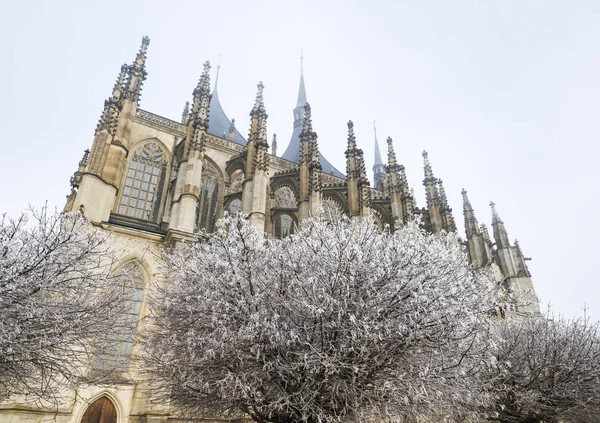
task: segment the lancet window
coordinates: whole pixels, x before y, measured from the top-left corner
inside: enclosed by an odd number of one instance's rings
[[[280,239],[284,238],[295,233],[295,226],[296,226],[294,218],[289,214],[280,214],[275,216],[273,224],[273,236]]]
[[[141,305],[144,282],[144,274],[139,262],[133,261],[124,266],[120,269],[124,276],[121,288],[121,293],[123,301],[123,310],[116,322],[115,329],[107,335],[105,339],[100,340],[94,363],[94,368],[104,370],[127,371],[134,341],[134,337]]]
[[[220,185],[217,170],[209,163],[205,163],[200,186],[200,193],[197,205],[196,231],[203,231],[209,233],[213,232],[214,230],[220,195]]]
[[[237,213],[242,211],[242,200],[238,198],[234,198],[229,204],[228,211],[231,216],[236,215]]]
[[[167,160],[164,150],[156,142],[151,142],[143,145],[135,151],[130,162],[123,189],[119,209],[119,214],[140,219],[156,222],[158,219],[158,215],[165,181]]]

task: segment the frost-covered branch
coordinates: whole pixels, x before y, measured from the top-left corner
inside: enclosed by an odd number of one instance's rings
[[[504,423],[573,422],[584,423],[597,421],[600,414],[600,328],[598,323],[593,324],[586,318],[567,320],[549,315],[535,316],[524,319],[504,321],[499,328],[503,341],[497,354],[498,366],[491,375],[497,382],[490,387],[496,396],[495,416],[494,420]]]
[[[49,216],[44,208],[39,212],[32,212],[13,219],[3,216],[0,221],[0,400],[18,394],[27,401],[38,402],[46,406],[57,404],[62,388],[84,382],[95,343],[112,329],[117,315],[123,310],[119,293],[120,275],[111,275],[114,253],[108,245],[106,235],[101,235],[90,229],[89,224],[78,213]]]
[[[161,386],[164,394],[182,411],[208,415],[216,413],[245,413],[258,422],[308,422],[363,421],[374,417],[394,420],[422,416],[478,418],[473,410],[487,404],[488,397],[478,376],[482,369],[493,364],[490,313],[497,301],[495,280],[488,272],[473,272],[452,234],[428,235],[412,223],[393,233],[380,232],[370,220],[355,222],[344,219],[331,223],[307,219],[298,234],[282,240],[268,240],[239,216],[221,220],[219,229],[208,241],[176,249],[167,254],[168,282],[166,289],[157,289],[151,304],[151,329],[142,335],[146,375]],[[469,410],[464,404],[478,405]]]

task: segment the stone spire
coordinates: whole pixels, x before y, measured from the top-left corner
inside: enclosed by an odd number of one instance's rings
[[[268,147],[267,134],[267,115],[263,97],[264,84],[260,81],[257,85],[257,94],[254,106],[250,113],[251,119],[251,128],[249,136],[249,149],[252,142],[254,148],[253,157],[253,164],[248,174],[251,175],[256,169],[266,170],[267,164],[267,156],[266,156]]]
[[[497,211],[495,202],[490,202],[490,206],[492,211],[492,225],[494,237],[497,248],[506,248],[510,247],[508,235],[503,222],[500,218]]]
[[[480,231],[476,217],[465,189],[462,189],[461,193],[463,198],[463,211],[465,222],[465,227],[467,239],[467,246],[471,263],[476,267],[481,267],[486,265],[492,261],[492,255],[491,244],[487,238],[486,240],[487,228],[485,231]]]
[[[405,168],[403,165],[400,165],[400,184],[402,192],[401,197],[404,223],[406,223],[412,219],[414,212],[415,206],[413,190],[409,188]]]
[[[271,146],[271,153],[273,156],[277,156],[277,136],[275,132],[273,135]]]
[[[181,124],[186,125],[188,120],[190,109],[190,102],[186,100],[184,108],[182,113]]]
[[[370,185],[367,177],[363,151],[357,148],[356,138],[354,134],[353,121],[348,121],[348,140],[347,149],[345,153],[347,161],[347,178],[349,206],[349,211],[350,217],[367,217],[370,213],[371,204]]]
[[[440,210],[440,196],[438,191],[437,180],[434,176],[431,165],[429,160],[427,151],[423,151],[422,155],[424,160],[424,173],[425,177],[423,183],[426,189],[426,196],[427,206],[430,218],[431,226],[431,231],[435,233],[441,231],[443,227]]]
[[[402,187],[401,176],[400,174],[402,166],[398,165],[396,156],[393,145],[393,141],[391,137],[387,137],[388,155],[388,164],[386,168],[388,176],[388,182],[392,213],[392,218],[395,224],[396,221],[405,222],[402,204]]]
[[[299,190],[299,220],[301,221],[310,216],[318,214],[318,210],[322,205],[322,201],[321,192],[322,188],[321,175],[321,165],[316,132],[313,131],[310,105],[306,102],[304,109],[303,127],[300,136],[300,144],[299,177],[300,181]]]
[[[480,231],[476,217],[467,194],[467,191],[463,188],[461,192],[463,200],[463,211],[465,223],[465,228],[467,239],[468,239],[476,235],[479,235]]]
[[[438,179],[437,181],[440,198],[440,213],[441,215],[443,228],[448,232],[456,232],[456,224],[454,218],[452,214],[452,208],[449,206],[442,179]]]
[[[114,85],[111,97],[105,100],[103,112],[96,128],[95,134],[105,129],[112,137],[116,133],[117,126],[120,112],[122,108],[122,102],[121,100],[123,91],[123,87],[129,65],[123,64],[121,67],[119,74]]]
[[[133,64],[128,67],[127,78],[125,85],[125,96],[137,105],[139,105],[139,100],[141,96],[142,85],[144,80],[146,79],[147,73],[145,69],[146,57],[147,49],[150,41],[149,37],[145,36],[142,39],[142,43],[139,51]]]
[[[208,128],[209,116],[209,109],[211,96],[210,91],[210,72],[211,66],[209,61],[206,61],[203,65],[203,71],[196,87],[193,92],[193,97],[191,113],[189,124],[195,129],[197,129],[196,133],[200,131],[206,132]]]
[[[269,179],[267,174],[268,164],[267,119],[268,117],[264,103],[263,95],[264,85],[260,81],[257,86],[257,93],[254,105],[250,113],[251,121],[250,131],[246,153],[246,164],[244,188],[242,196],[242,210],[244,214],[248,215],[250,223],[258,229],[263,231],[265,230],[267,206],[267,194],[269,183]]]
[[[384,184],[386,171],[385,166],[381,158],[378,142],[377,135],[376,121],[373,121],[374,137],[374,163],[373,167],[374,181],[374,187],[380,191],[384,192]]]

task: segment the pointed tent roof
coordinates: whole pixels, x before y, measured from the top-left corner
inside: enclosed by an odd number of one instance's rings
[[[208,133],[223,138],[228,139],[231,126],[231,121],[224,112],[219,100],[217,86],[220,66],[217,66],[217,74],[215,80],[215,85],[211,97],[209,113],[209,120]],[[247,144],[246,139],[241,135],[237,129],[234,129],[234,135],[233,142],[243,145]]]
[[[384,166],[384,164],[382,160],[378,143],[375,121],[374,122],[374,167],[379,166],[379,165]]]
[[[281,158],[297,163],[299,162],[300,150],[300,135],[302,131],[302,123],[303,119],[304,105],[307,104],[307,99],[303,73],[301,68],[300,84],[299,85],[298,100],[294,112],[295,117],[293,133],[289,144]],[[346,179],[345,175],[334,167],[331,163],[326,160],[323,155],[319,152],[319,160],[322,168],[322,172],[332,174],[337,177]]]

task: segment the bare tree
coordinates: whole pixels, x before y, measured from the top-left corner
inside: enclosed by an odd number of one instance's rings
[[[496,282],[489,272],[473,273],[453,234],[428,235],[412,223],[393,233],[379,231],[371,220],[356,222],[345,219],[330,223],[307,219],[299,233],[283,240],[266,239],[239,216],[223,219],[217,232],[208,241],[173,250],[165,257],[169,270],[165,289],[157,289],[152,300],[151,329],[143,333],[144,367],[150,380],[159,384],[178,410],[206,416],[218,413],[248,414],[257,422],[321,422],[362,421],[369,418],[400,420],[422,416],[477,419],[477,414],[463,406],[468,403],[483,407],[488,398],[477,376],[482,368],[493,364],[489,317],[496,300]]]
[[[122,311],[122,302],[119,294],[121,275],[111,273],[114,253],[107,243],[107,237],[90,229],[88,222],[77,213],[49,216],[43,208],[41,212],[31,212],[14,219],[3,216],[0,222],[0,400],[19,394],[19,400],[37,402],[43,405],[56,405],[63,389],[84,382],[95,343],[111,330],[117,317]]]
[[[524,319],[504,321],[499,327],[503,341],[497,353],[498,364],[490,375],[496,382],[490,386],[496,397],[496,401],[492,419],[504,423],[596,422],[600,413],[600,335],[598,323],[593,324],[586,318],[567,320],[548,315],[542,316],[534,316]]]

